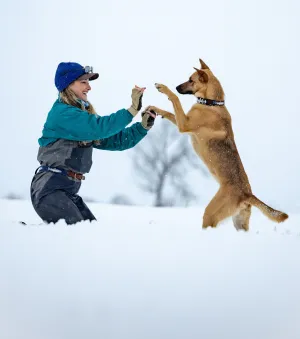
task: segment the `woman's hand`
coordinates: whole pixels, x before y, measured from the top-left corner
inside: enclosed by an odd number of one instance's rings
[[[156,113],[154,111],[150,110],[148,110],[148,107],[141,113],[142,117],[142,121],[141,123],[144,128],[148,130],[152,128],[154,124],[156,116]]]
[[[132,104],[128,110],[133,116],[136,116],[137,114],[140,110],[142,106],[142,102],[143,92],[144,92],[146,88],[145,87],[141,87],[135,86],[132,90],[132,94],[131,96],[132,100]]]

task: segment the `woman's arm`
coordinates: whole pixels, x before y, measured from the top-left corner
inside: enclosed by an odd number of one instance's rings
[[[122,109],[107,116],[100,116],[93,114],[91,114],[76,107],[57,102],[49,113],[43,132],[44,137],[64,138],[65,139],[81,141],[86,140],[93,140],[106,138],[116,134],[126,127],[131,122],[133,118],[132,114],[127,109]]]
[[[64,139],[80,141],[105,139],[114,135],[121,131],[132,121],[133,117],[137,114],[141,107],[144,88],[139,88],[137,87],[132,89],[132,105],[127,109],[122,109],[107,116],[99,116],[96,114],[91,114],[74,106],[68,105],[58,100],[57,99],[48,115],[43,131],[42,136],[39,140],[41,144],[61,138]]]
[[[94,145],[94,149],[95,148],[103,150],[116,151],[122,151],[133,147],[145,137],[148,131],[143,127],[141,123],[136,123],[131,126],[122,130],[122,131],[108,138],[100,140],[100,145]]]

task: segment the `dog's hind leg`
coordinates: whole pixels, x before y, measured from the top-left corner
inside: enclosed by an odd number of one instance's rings
[[[234,214],[237,208],[237,202],[234,196],[231,196],[226,188],[220,188],[219,190],[211,201],[206,208],[204,213],[203,220],[202,228],[212,227],[216,227],[218,223]]]
[[[234,225],[237,230],[243,230],[248,231],[249,229],[249,222],[251,214],[251,206],[250,204],[246,204],[248,205],[242,209],[237,213],[239,214],[234,215],[232,218]]]

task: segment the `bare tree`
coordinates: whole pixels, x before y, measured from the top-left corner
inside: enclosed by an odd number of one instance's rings
[[[207,172],[201,163],[200,159],[196,156],[191,144],[187,135],[179,133],[177,127],[162,119],[149,134],[145,139],[141,145],[137,145],[133,150],[133,167],[140,179],[138,184],[142,190],[154,196],[153,206],[164,206],[187,205],[196,198],[192,188],[187,181],[187,173],[190,168],[198,169],[203,175],[207,176]]]

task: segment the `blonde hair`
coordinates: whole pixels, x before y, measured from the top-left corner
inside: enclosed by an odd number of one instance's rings
[[[85,107],[81,101],[79,101],[74,92],[68,87],[61,92],[60,93],[60,99],[63,103],[74,106],[86,111],[91,114],[96,114],[96,112],[94,108],[91,103],[87,101],[87,103],[90,105],[87,107]]]

